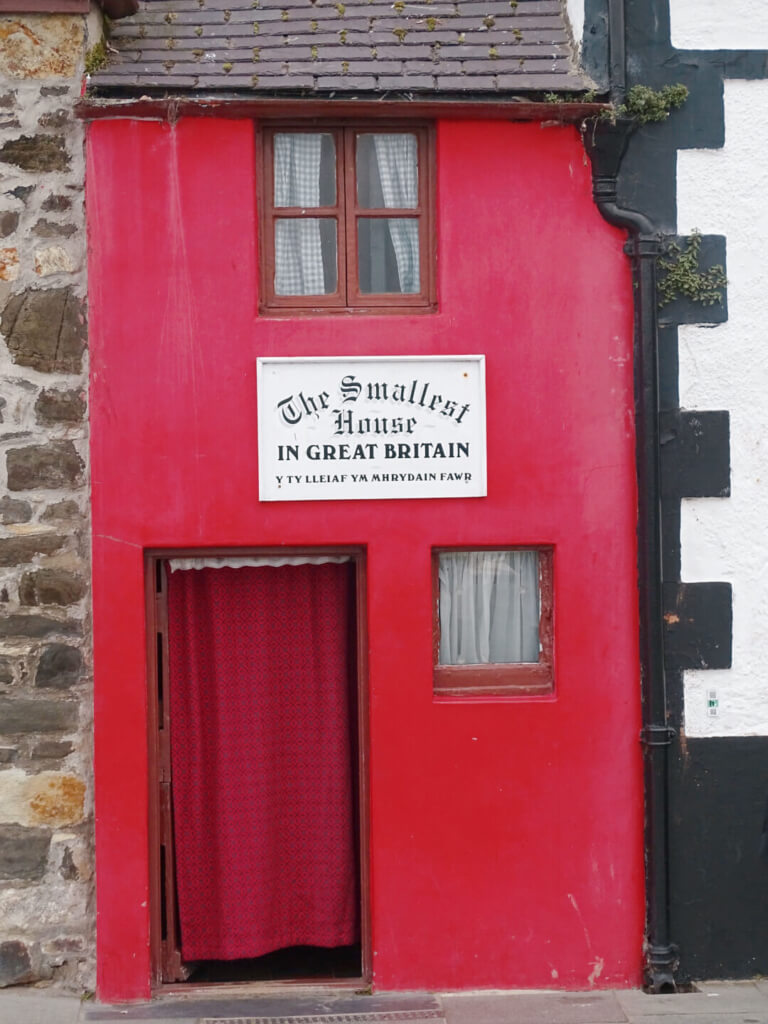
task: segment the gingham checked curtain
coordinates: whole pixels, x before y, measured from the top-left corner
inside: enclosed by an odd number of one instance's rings
[[[439,564],[440,665],[537,662],[539,655],[539,604],[538,577],[539,557],[537,551],[478,551],[441,553]]]
[[[168,579],[169,655],[174,828],[183,960],[229,960],[261,956],[273,950],[298,945],[329,947],[351,945],[359,940],[359,880],[356,837],[355,748],[356,696],[353,653],[354,579],[352,565],[328,563],[174,571]]]
[[[312,295],[325,293],[320,224],[318,218],[277,219],[275,229],[275,292],[279,295]],[[275,207],[318,207],[320,203],[320,175],[322,135],[311,133],[281,133],[274,136],[274,177]]]
[[[374,143],[385,208],[415,208],[418,204],[417,137],[411,134],[373,134]],[[386,221],[396,259],[401,293],[418,293],[420,289],[418,219],[393,218]]]

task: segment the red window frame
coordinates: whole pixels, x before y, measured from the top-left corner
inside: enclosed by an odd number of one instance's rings
[[[273,124],[261,127],[257,134],[259,153],[257,199],[260,212],[260,311],[272,313],[390,313],[431,312],[436,308],[435,281],[436,252],[434,222],[434,128],[428,125],[396,124],[369,124]],[[324,295],[276,295],[274,285],[275,263],[275,221],[285,218],[334,218],[337,222],[337,247],[338,275],[336,292]],[[357,224],[359,218],[382,218],[405,217],[419,220],[420,293],[416,294],[387,293],[373,294],[361,292],[358,279]],[[417,136],[419,173],[418,206],[409,209],[386,208],[362,209],[357,202],[355,146],[356,135],[374,133],[409,133]],[[333,135],[336,155],[336,200],[333,206],[307,208],[274,206],[274,135],[284,132],[326,133]]]
[[[433,622],[433,687],[435,696],[532,696],[551,695],[554,691],[554,618],[553,551],[552,547],[492,545],[454,548],[444,547],[432,549]],[[539,559],[539,660],[535,662],[453,665],[442,665],[439,660],[440,636],[439,601],[439,557],[441,553],[485,551],[537,551]]]

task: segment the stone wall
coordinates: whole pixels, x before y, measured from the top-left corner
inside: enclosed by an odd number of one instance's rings
[[[93,988],[93,895],[89,561],[87,437],[86,295],[83,128],[73,116],[73,105],[80,94],[89,29],[101,29],[95,19],[66,15],[0,15],[0,556],[0,986],[52,980],[79,989]]]

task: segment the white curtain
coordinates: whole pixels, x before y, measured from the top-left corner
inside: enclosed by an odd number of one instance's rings
[[[275,292],[279,295],[312,295],[325,293],[320,223],[317,217],[275,220]],[[281,133],[274,136],[274,207],[318,207],[320,203],[320,174],[322,147],[322,133]]]
[[[351,556],[345,555],[283,555],[274,554],[270,555],[207,557],[173,558],[168,561],[171,571],[212,568],[279,567],[290,565],[341,563],[349,561]]]
[[[512,551],[442,552],[439,557],[439,603],[440,637],[439,663],[443,665],[537,662],[539,657],[539,556],[537,551]]]
[[[411,134],[374,134],[373,138],[385,208],[415,208],[418,204],[418,162],[417,137]],[[394,218],[386,221],[397,264],[401,292],[407,294],[420,292],[418,219]]]

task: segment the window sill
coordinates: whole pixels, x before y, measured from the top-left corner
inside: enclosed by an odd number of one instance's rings
[[[548,696],[554,693],[554,683],[551,665],[532,664],[506,664],[435,666],[433,672],[434,696],[460,697],[511,696]]]
[[[418,306],[370,306],[348,307],[312,306],[291,307],[271,306],[260,306],[258,310],[259,317],[273,319],[326,316],[336,317],[343,316],[406,316],[432,314],[439,312],[438,307],[435,303]]]

